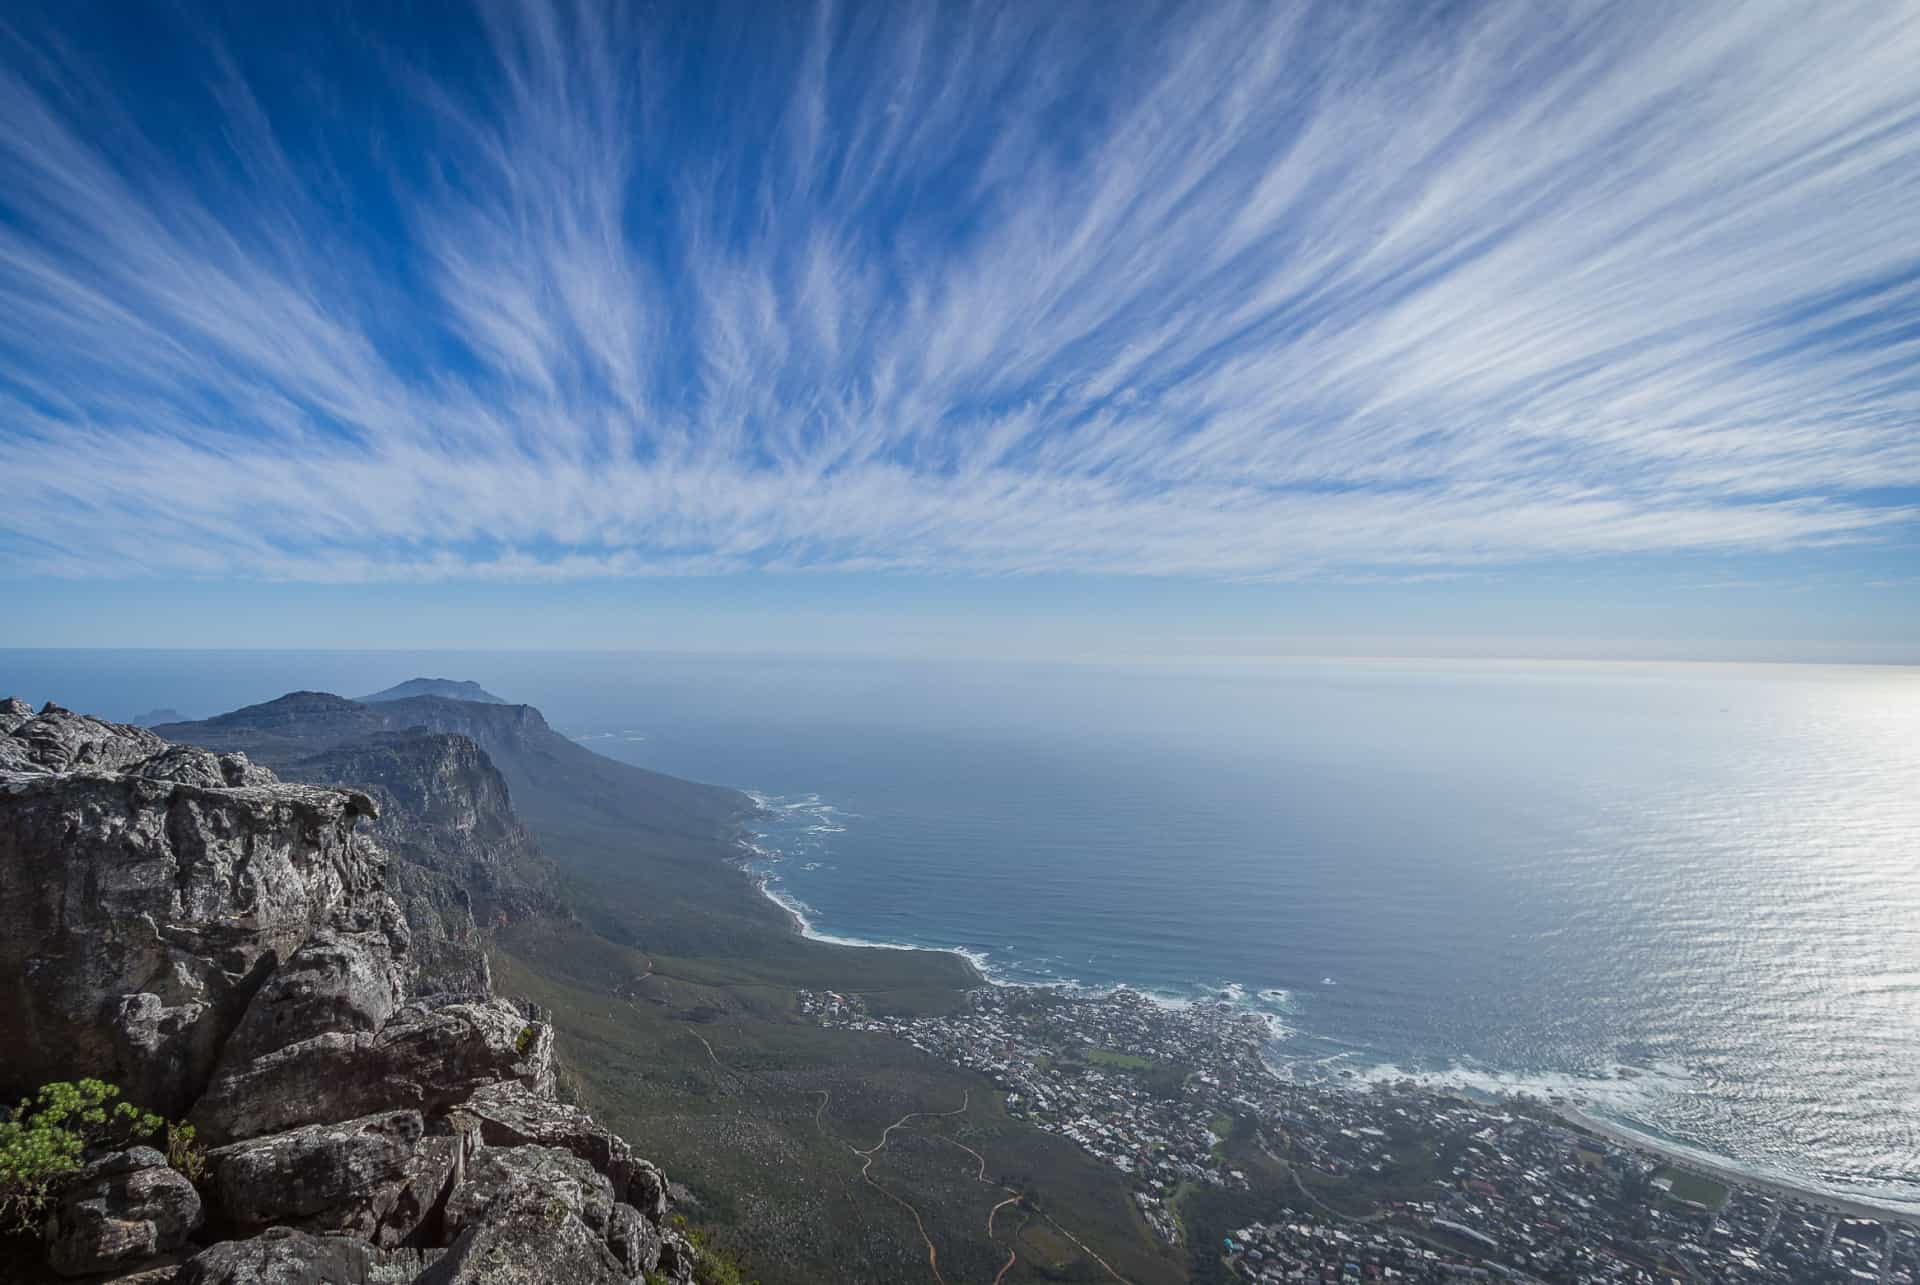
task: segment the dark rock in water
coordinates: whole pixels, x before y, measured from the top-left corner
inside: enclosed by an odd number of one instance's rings
[[[361,703],[376,703],[425,696],[487,704],[504,705],[509,703],[492,694],[473,681],[418,677],[403,682],[376,693],[358,698]]]
[[[134,717],[127,721],[132,725],[142,727],[152,727],[158,725],[183,721],[183,716],[178,710],[171,708],[159,708]]]
[[[203,1221],[202,1202],[191,1181],[169,1167],[164,1156],[151,1148],[137,1147],[98,1159],[79,1174],[64,1191],[52,1217],[49,1263],[61,1275],[89,1275],[171,1251],[184,1243]]]

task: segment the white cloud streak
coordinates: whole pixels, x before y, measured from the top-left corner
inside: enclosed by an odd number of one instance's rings
[[[1487,5],[1422,26],[1391,5],[1060,8],[823,8],[782,36],[721,18],[716,65],[690,79],[687,33],[642,29],[596,6],[503,5],[482,22],[488,67],[395,70],[413,127],[385,141],[329,139],[379,178],[396,226],[342,216],[297,125],[263,106],[251,70],[215,57],[201,163],[133,134],[106,141],[51,84],[80,85],[134,121],[143,105],[31,32],[0,43],[0,402],[0,564],[25,575],[179,574],[311,580],[606,577],[772,569],[1177,575],[1241,579],[1403,574],[1596,556],[1772,552],[1911,539],[1920,457],[1920,16],[1909,4]]]

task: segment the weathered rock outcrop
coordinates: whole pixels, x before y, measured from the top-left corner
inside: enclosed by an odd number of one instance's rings
[[[387,710],[320,693],[298,693],[201,723],[183,724],[164,729],[171,736],[227,750],[251,751],[285,779],[362,789],[375,799],[380,815],[368,823],[367,833],[394,858],[388,885],[414,933],[418,993],[473,997],[491,989],[485,965],[484,930],[533,915],[565,913],[557,873],[514,812],[505,778],[488,753],[469,735],[393,721]],[[461,701],[432,701],[429,709],[464,707]]]
[[[347,1118],[382,1110],[409,1108],[440,1113],[466,1100],[477,1089],[505,1078],[545,1095],[553,1093],[552,1032],[544,1023],[529,1022],[505,1000],[491,999],[482,1004],[460,1004],[434,1009],[409,1006],[371,1035],[328,1031],[255,1056],[224,1062],[193,1112],[192,1121],[214,1139],[242,1138],[284,1129],[306,1120]]]
[[[321,1231],[346,1231],[386,1249],[412,1242],[462,1179],[473,1138],[448,1131],[429,1137],[419,1111],[396,1111],[333,1124],[313,1125],[228,1146],[211,1153],[210,1162],[223,1215],[236,1228],[257,1229],[278,1225]]]
[[[47,772],[59,772],[83,768],[109,770],[146,759],[167,748],[167,741],[146,729],[109,722],[74,713],[49,702],[38,714],[19,719],[8,731],[23,748],[33,764]],[[9,708],[17,719],[25,703],[9,698]]]
[[[684,1282],[693,1261],[685,1243],[663,1228],[665,1179],[581,1111],[554,1101],[553,1030],[490,993],[483,956],[442,955],[460,987],[420,986],[414,932],[387,885],[388,855],[361,830],[380,810],[368,792],[288,784],[242,755],[167,744],[147,731],[11,701],[0,703],[0,1048],[0,1091],[18,1097],[41,1081],[94,1076],[119,1083],[140,1106],[191,1119],[215,1148],[197,1187],[147,1147],[97,1157],[64,1191],[51,1224],[50,1265],[68,1275],[124,1268],[173,1253],[154,1278],[185,1282],[514,1281],[635,1282],[653,1270]],[[487,843],[507,833],[445,817],[482,866]],[[411,794],[404,805],[423,844],[432,802]],[[464,890],[448,872],[425,891],[441,902]],[[437,746],[455,764],[471,744]]]
[[[128,1263],[151,1258],[180,1247],[203,1222],[202,1202],[192,1183],[168,1166],[165,1156],[150,1148],[137,1147],[98,1158],[71,1182],[54,1211],[49,1254],[50,1264],[64,1275],[94,1274]]]
[[[625,1140],[597,1126],[586,1112],[511,1081],[503,1081],[475,1091],[455,1114],[474,1122],[482,1142],[491,1147],[540,1146],[565,1150],[585,1161],[612,1182],[616,1198],[643,1211],[656,1220],[664,1216],[668,1206],[665,1177],[650,1163],[634,1156]]]
[[[384,903],[378,855],[353,843],[354,822],[375,809],[363,793],[280,784],[239,757],[177,751],[143,729],[106,724],[50,706],[4,736],[13,751],[0,770],[0,1046],[7,1049],[0,1090],[13,1097],[77,1064],[115,1082],[153,1109],[179,1115],[200,1093],[229,1034],[266,977],[345,906]]]
[[[422,1264],[418,1254],[389,1255],[361,1239],[343,1234],[311,1234],[289,1227],[274,1227],[253,1238],[222,1242],[193,1257],[175,1276],[172,1285],[384,1285],[388,1282],[413,1280]]]
[[[394,860],[388,867],[388,890],[401,909],[412,934],[416,966],[415,994],[422,997],[437,996],[449,1001],[482,997],[492,993],[491,971],[484,945],[486,934],[479,929],[474,916],[472,895],[454,878],[410,861]]]

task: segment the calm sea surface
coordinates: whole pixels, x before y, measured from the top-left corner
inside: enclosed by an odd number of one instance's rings
[[[1920,673],[1866,668],[1296,662],[1263,666],[1096,669],[632,656],[70,653],[0,652],[0,690],[125,717],[162,704],[196,717],[303,686],[355,695],[421,672],[476,679],[613,757],[758,792],[776,810],[762,841],[771,889],[825,936],[966,950],[999,980],[1140,986],[1173,999],[1225,994],[1275,1018],[1274,1061],[1299,1075],[1425,1073],[1452,1080],[1569,1092],[1620,1122],[1762,1171],[1920,1209]]]

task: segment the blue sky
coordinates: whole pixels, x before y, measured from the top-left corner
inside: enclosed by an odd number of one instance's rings
[[[1920,13],[1909,4],[1471,4],[549,5],[20,5],[0,17],[0,533],[0,645],[547,646],[1128,654],[1372,651],[1920,659]]]

